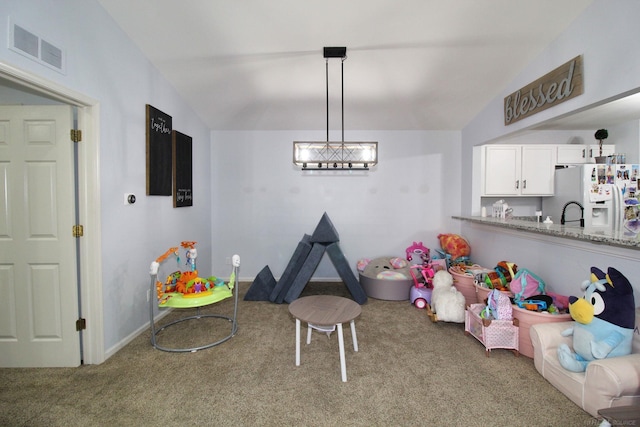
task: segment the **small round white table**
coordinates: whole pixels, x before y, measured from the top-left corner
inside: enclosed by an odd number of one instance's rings
[[[311,330],[315,329],[329,333],[337,327],[342,381],[347,382],[345,355],[342,323],[350,322],[354,351],[358,351],[357,339],[355,327],[355,320],[361,313],[361,308],[359,304],[352,300],[342,297],[327,295],[316,295],[299,298],[292,302],[289,306],[289,310],[296,320],[296,366],[300,366],[300,327],[302,321],[308,323],[307,344],[310,344],[311,338]]]

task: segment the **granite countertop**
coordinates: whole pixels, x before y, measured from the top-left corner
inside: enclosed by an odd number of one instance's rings
[[[601,244],[626,248],[640,250],[640,235],[631,233],[626,230],[615,231],[583,228],[566,226],[558,224],[545,224],[542,222],[538,223],[536,217],[516,217],[508,219],[504,219],[489,217],[479,217],[453,216],[452,218],[485,225],[511,229],[554,236],[557,237],[579,240],[597,244]]]

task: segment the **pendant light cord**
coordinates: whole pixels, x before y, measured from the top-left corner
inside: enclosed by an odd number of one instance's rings
[[[328,58],[326,61],[326,138],[327,144],[329,141],[329,93],[328,72]]]
[[[343,78],[344,72],[344,59],[346,58],[342,58],[341,63],[341,91],[342,89],[341,98],[342,120],[342,142],[344,146],[344,76]]]
[[[344,151],[344,61],[346,57],[341,58],[341,121],[342,119],[341,128],[341,138],[343,149]],[[326,59],[325,73],[326,81],[326,134],[327,148],[329,141],[329,99],[328,66],[329,61]]]

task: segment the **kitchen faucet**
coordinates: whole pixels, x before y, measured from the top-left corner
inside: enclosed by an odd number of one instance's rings
[[[580,208],[581,212],[580,223],[580,227],[584,228],[584,208],[579,202],[575,201],[568,201],[564,206],[562,210],[561,219],[561,225],[563,225],[567,222],[572,222],[579,221],[576,219],[577,220],[566,221],[565,219],[565,211],[568,206],[574,204],[578,206]]]

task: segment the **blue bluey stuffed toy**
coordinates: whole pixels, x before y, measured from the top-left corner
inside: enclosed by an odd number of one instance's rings
[[[560,344],[557,352],[560,364],[566,369],[573,372],[584,372],[589,362],[594,360],[631,354],[633,333],[635,324],[635,314],[633,288],[625,276],[614,268],[609,267],[606,274],[597,268],[591,267],[591,279],[584,282],[581,287],[585,291],[583,298],[569,297],[569,311],[574,321],[574,326],[562,332],[563,336],[573,336],[573,350],[566,344]]]

